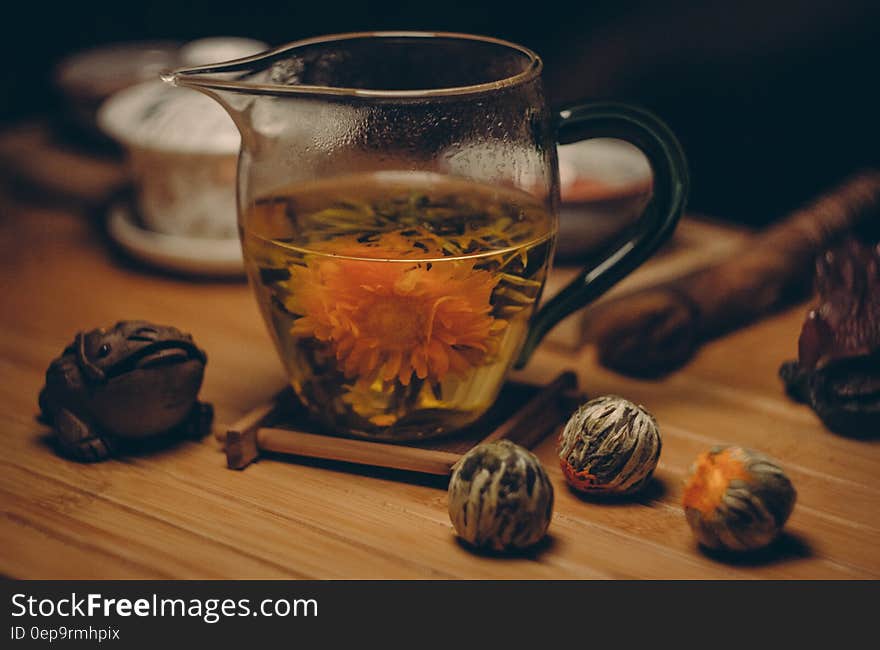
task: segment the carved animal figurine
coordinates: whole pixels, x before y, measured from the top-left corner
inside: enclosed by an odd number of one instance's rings
[[[779,370],[789,395],[797,400],[810,404],[828,428],[840,434],[858,437],[875,437],[880,435],[880,243],[870,245],[851,239],[818,259],[816,265],[816,282],[819,299],[819,305],[809,312],[800,335],[798,360],[787,362]]]
[[[41,419],[52,426],[62,451],[74,459],[85,462],[100,461],[113,454],[116,439],[140,439],[169,433],[200,438],[210,430],[213,414],[212,405],[197,401],[207,359],[205,353],[196,346],[191,336],[173,327],[157,325],[144,321],[120,321],[113,326],[79,333],[59,357],[52,361],[46,373],[46,383],[39,396]]]

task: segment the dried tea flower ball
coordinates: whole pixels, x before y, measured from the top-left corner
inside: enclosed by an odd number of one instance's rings
[[[796,498],[796,491],[783,471],[774,461],[763,454],[736,446],[715,447],[697,458],[685,487],[683,503],[687,520],[699,543],[711,549],[723,549],[736,551],[753,550],[766,546],[776,538],[792,511]]]
[[[526,548],[540,541],[544,536],[551,520],[554,494],[552,486],[544,469],[536,456],[524,448],[506,440],[501,440],[478,445],[464,455],[454,467],[448,490],[448,506],[450,518],[457,533],[463,540],[478,548],[487,548],[497,551]]]
[[[565,478],[574,489],[585,493],[626,494],[636,492],[645,486],[650,479],[658,463],[662,444],[656,420],[644,408],[618,396],[604,396],[587,401],[569,419],[560,438],[558,453]]]

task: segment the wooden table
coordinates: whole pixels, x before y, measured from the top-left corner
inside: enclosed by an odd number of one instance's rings
[[[263,460],[242,472],[229,471],[213,438],[96,465],[82,465],[57,457],[48,443],[47,429],[33,420],[45,368],[77,330],[133,317],[171,323],[191,332],[210,355],[203,397],[216,405],[218,427],[231,422],[284,384],[282,371],[246,285],[188,281],[154,274],[115,257],[86,217],[63,208],[30,205],[0,196],[0,428],[5,449],[0,460],[0,573],[23,578],[855,578],[880,577],[880,441],[852,441],[826,432],[809,409],[789,402],[776,375],[781,361],[792,356],[805,307],[797,307],[708,345],[686,369],[658,383],[630,380],[597,367],[591,347],[575,354],[544,346],[521,377],[534,382],[546,381],[567,366],[576,370],[589,394],[619,393],[650,408],[660,423],[665,445],[654,485],[641,499],[604,503],[585,501],[566,489],[550,438],[537,449],[556,487],[556,505],[549,542],[533,554],[504,558],[475,555],[457,543],[448,520],[444,485],[429,481],[406,481],[377,470],[351,472],[332,465]],[[680,506],[682,479],[699,451],[727,441],[762,449],[780,460],[798,489],[799,499],[784,539],[770,552],[735,563],[708,556],[695,547]]]

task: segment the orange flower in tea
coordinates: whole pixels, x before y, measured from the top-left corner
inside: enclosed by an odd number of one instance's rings
[[[413,257],[411,244],[404,250],[395,236],[368,243],[339,246],[339,241],[334,242],[334,255],[309,257],[305,266],[293,265],[288,285],[292,293],[285,305],[290,312],[299,315],[291,330],[292,336],[314,339],[329,344],[346,377],[369,382],[378,378],[384,381],[398,380],[402,385],[409,385],[413,377],[440,382],[450,373],[459,374],[484,362],[497,349],[496,335],[507,326],[507,321],[492,317],[490,298],[499,278],[488,271],[475,269],[471,260],[448,260],[435,264],[425,260],[402,261]],[[434,251],[416,251],[424,257],[432,256]]]

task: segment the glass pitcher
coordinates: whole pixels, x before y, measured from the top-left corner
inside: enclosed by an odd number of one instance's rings
[[[427,438],[460,429],[478,419],[493,403],[511,367],[524,364],[544,335],[560,320],[594,299],[644,261],[672,233],[687,198],[687,169],[681,148],[667,127],[646,111],[618,104],[587,104],[552,114],[542,92],[541,59],[529,49],[502,40],[459,34],[398,32],[345,34],[304,40],[255,56],[221,64],[175,70],[164,80],[204,92],[224,105],[242,134],[237,186],[239,227],[247,273],[261,311],[297,396],[313,415],[333,432],[389,440]],[[594,137],[626,139],[643,150],[654,170],[653,195],[647,211],[565,289],[537,309],[554,252],[559,194],[556,145]]]

